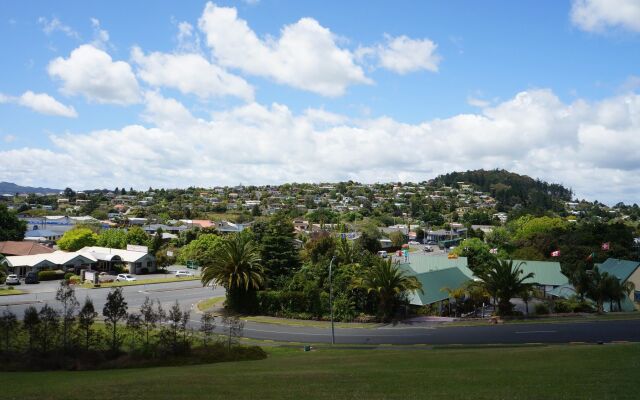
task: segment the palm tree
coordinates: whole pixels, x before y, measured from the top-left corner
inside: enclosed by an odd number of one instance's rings
[[[465,288],[463,287],[452,289],[448,287],[441,289],[447,293],[450,299],[454,298],[455,302],[454,316],[457,317],[458,313],[462,306],[467,292]],[[450,300],[449,303],[450,305]]]
[[[377,259],[373,266],[365,272],[363,276],[355,279],[355,286],[365,289],[369,293],[375,293],[378,300],[378,313],[383,321],[388,321],[395,312],[398,305],[404,295],[408,292],[422,291],[422,284],[418,281],[416,277],[406,275],[404,271],[400,270],[397,265],[393,264],[391,260]]]
[[[631,293],[635,291],[635,284],[630,281],[622,282],[616,278],[614,282],[611,283],[610,288],[611,292],[609,294],[610,300],[611,298],[611,303],[616,302],[618,307],[618,311],[622,311],[621,304],[622,300],[629,297]]]
[[[534,284],[524,282],[534,277],[534,273],[523,274],[521,266],[526,263],[522,262],[514,266],[512,260],[498,260],[490,265],[484,270],[479,271],[478,275],[488,293],[498,301],[498,311],[499,315],[506,315],[511,314],[514,305],[510,302],[511,298],[519,296],[527,289],[531,289]]]
[[[213,256],[203,267],[201,278],[202,284],[206,285],[213,282],[222,285],[227,291],[227,306],[236,311],[248,311],[252,296],[256,296],[254,292],[264,284],[265,270],[262,265],[258,249],[250,237],[244,234],[235,234],[224,239],[222,245]]]
[[[615,287],[619,283],[616,277],[605,272],[602,272],[595,266],[591,273],[591,283],[588,289],[588,296],[592,299],[596,301],[597,307],[597,311],[601,313],[604,311],[604,301],[610,300],[614,297]]]

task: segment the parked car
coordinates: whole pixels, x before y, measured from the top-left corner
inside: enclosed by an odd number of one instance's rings
[[[116,281],[136,281],[136,277],[132,276],[134,275],[126,274],[118,274],[116,278]]]
[[[11,274],[7,276],[5,282],[6,285],[20,285],[20,281],[17,275],[13,274]]]
[[[430,246],[428,245],[424,247],[424,251],[427,252],[433,252],[433,248]]]
[[[182,277],[189,277],[193,276],[193,273],[191,271],[185,270],[179,270],[175,272],[175,277],[179,278]]]
[[[408,244],[411,245],[418,245],[421,244],[417,241],[409,241]]]
[[[27,272],[27,273],[24,280],[25,284],[35,284],[39,283],[38,275],[37,272],[33,271],[29,271],[31,272]]]

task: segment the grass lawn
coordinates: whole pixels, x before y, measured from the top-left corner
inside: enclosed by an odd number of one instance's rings
[[[0,385],[3,399],[166,399],[371,399],[602,399],[636,399],[638,371],[640,367],[640,344],[599,345],[421,350],[413,347],[397,350],[351,350],[323,349],[306,353],[293,348],[270,348],[267,360],[176,367],[79,372],[0,373]]]
[[[217,305],[221,305],[221,303],[225,300],[225,296],[221,296],[217,297],[214,297],[207,299],[201,301],[197,303],[197,307],[199,311],[206,311],[212,308]]]
[[[25,293],[23,290],[17,289],[11,286],[7,286],[9,287],[0,288],[0,296],[4,296],[15,295],[23,294]]]
[[[182,277],[178,278],[174,276],[165,278],[145,279],[133,281],[123,281],[115,282],[101,283],[99,287],[102,288],[108,287],[131,286],[153,284],[166,283],[184,281],[198,281],[201,279],[198,277]],[[81,285],[82,287],[89,288],[94,288],[93,283],[86,283]]]

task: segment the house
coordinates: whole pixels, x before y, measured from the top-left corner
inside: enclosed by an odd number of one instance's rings
[[[155,234],[158,229],[162,229],[162,233],[168,233],[177,234],[188,229],[185,225],[176,226],[161,224],[152,224],[141,227],[145,232],[149,234]]]
[[[520,265],[521,270],[523,271],[522,275],[526,275],[529,273],[533,273],[535,277],[525,280],[526,283],[535,283],[545,294],[558,287],[566,285],[569,283],[568,279],[561,271],[561,267],[559,262],[540,261],[518,260],[512,260],[514,267]]]
[[[42,254],[46,254],[54,252],[52,248],[42,245],[33,241],[5,241],[0,243],[0,254],[7,256],[24,256]]]
[[[56,232],[51,230],[39,229],[34,229],[29,231],[26,231],[25,235],[24,240],[40,242],[54,242],[58,240],[62,237],[63,233],[61,232]]]
[[[115,249],[94,246],[83,248],[76,252],[55,251],[51,253],[46,253],[33,255],[15,256],[6,257],[10,271],[21,277],[25,276],[27,272],[53,269],[77,273],[84,269],[103,271],[109,271],[114,270],[116,265],[122,265],[124,269],[133,274],[144,272],[145,267],[148,272],[156,272],[156,259],[146,251],[146,247],[132,246],[127,250]]]

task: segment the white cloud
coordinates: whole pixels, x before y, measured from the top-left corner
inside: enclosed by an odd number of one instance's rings
[[[31,91],[27,91],[21,95],[18,101],[19,104],[32,109],[37,112],[44,114],[74,118],[78,116],[78,114],[72,106],[66,106],[51,96],[45,93],[35,93]]]
[[[45,93],[35,93],[31,91],[27,91],[18,97],[7,96],[0,93],[0,103],[14,103],[31,109],[39,113],[49,115],[73,118],[77,117],[77,113],[73,107],[64,105],[51,96]]]
[[[367,182],[404,180],[421,181],[445,172],[478,168],[503,168],[571,186],[579,196],[614,203],[618,201],[636,202],[640,184],[640,137],[640,94],[627,94],[593,103],[580,100],[565,104],[549,89],[523,91],[510,99],[480,112],[408,124],[387,117],[355,120],[320,109],[310,109],[298,115],[282,104],[266,106],[253,103],[214,114],[207,120],[195,118],[183,104],[152,92],[146,94],[144,117],[150,126],[130,125],[117,130],[104,130],[81,134],[66,134],[52,137],[56,151],[25,149],[0,152],[0,178],[62,187],[68,185],[79,188],[110,187],[125,183],[134,187],[236,184],[261,184],[287,182],[332,181],[351,179]],[[38,171],[64,166],[58,174],[42,177]]]
[[[171,54],[156,52],[145,55],[140,48],[134,47],[131,53],[134,61],[138,66],[138,77],[153,86],[163,86],[175,88],[186,94],[194,94],[203,99],[212,97],[233,96],[249,101],[253,99],[254,94],[253,87],[240,77],[233,75],[216,65],[212,64],[199,54],[192,53],[188,54]]]
[[[491,103],[490,101],[484,100],[480,98],[472,96],[468,96],[467,99],[467,104],[468,104],[474,107],[483,108],[488,107]]]
[[[303,18],[293,24],[284,26],[278,39],[270,37],[263,39],[258,37],[245,20],[239,19],[235,8],[220,7],[208,2],[198,25],[206,36],[206,42],[211,49],[214,57],[222,66],[239,69],[246,73],[270,78],[278,82],[326,96],[341,96],[348,86],[354,84],[366,84],[371,82],[365,75],[361,67],[355,64],[353,55],[349,50],[338,47],[335,36],[330,30],[322,26],[313,18]]]
[[[90,101],[125,105],[138,102],[140,97],[138,84],[129,64],[123,61],[113,61],[108,53],[91,45],[85,44],[73,50],[67,59],[59,57],[51,61],[48,66],[49,75],[62,81],[62,92],[69,95],[83,95]]]
[[[100,21],[96,18],[91,18],[90,20],[92,25],[93,33],[93,40],[91,43],[94,47],[105,50],[109,44],[110,37],[108,31],[101,28]]]
[[[189,23],[184,21],[177,24],[178,30],[177,38],[178,47],[177,47],[180,52],[189,53],[201,53],[200,38],[196,31],[195,33],[193,26]]]
[[[50,35],[56,31],[62,32],[69,37],[76,39],[80,39],[80,34],[67,25],[63,24],[57,17],[54,17],[50,20],[45,17],[40,17],[37,22],[42,26],[44,34]]]
[[[404,74],[421,70],[425,70],[437,73],[439,64],[442,58],[436,53],[437,45],[432,41],[428,39],[412,39],[404,35],[396,37],[386,35],[386,44],[377,46],[376,53],[379,58],[380,66],[400,74]]]
[[[597,32],[602,32],[607,28],[621,28],[636,32],[640,32],[640,2],[636,0],[573,0],[570,16],[573,23],[581,29],[586,31]]]
[[[12,143],[17,139],[16,136],[8,134],[3,136],[3,142],[8,143]]]

